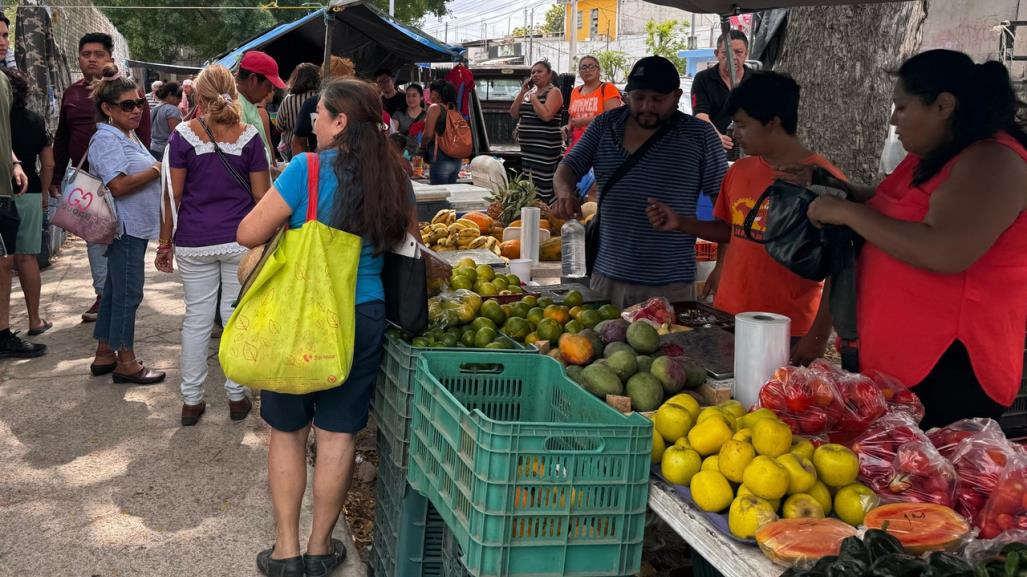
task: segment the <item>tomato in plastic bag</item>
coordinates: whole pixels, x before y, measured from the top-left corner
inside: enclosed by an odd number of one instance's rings
[[[667,298],[661,297],[654,297],[640,304],[634,305],[624,310],[621,315],[623,319],[629,322],[644,320],[649,322],[657,327],[665,324],[667,325],[674,324],[676,319],[675,314],[675,310]]]
[[[997,486],[1000,477],[1004,471],[1010,458],[1018,452],[1000,432],[989,428],[970,435],[960,442],[950,458],[959,479],[958,482],[955,507],[958,512],[969,519],[976,520],[980,511]]]
[[[847,445],[858,455],[860,466],[860,480],[880,495],[891,494],[890,484],[895,474],[894,466],[900,447],[908,443],[930,443],[926,436],[914,421],[912,416],[904,412],[889,413],[872,423],[867,429]]]
[[[915,393],[909,389],[896,379],[877,370],[871,370],[863,374],[871,379],[882,393],[888,405],[888,410],[900,410],[909,412],[918,424],[923,418],[925,411],[922,403]]]
[[[905,443],[898,448],[893,464],[893,475],[888,485],[889,493],[879,493],[883,502],[903,502],[932,503],[951,507],[955,506],[955,498],[958,481],[954,466],[939,453],[927,439]]]
[[[1018,450],[1009,460],[994,489],[978,516],[981,539],[991,539],[1006,531],[1013,529],[1027,529],[1027,453]]]
[[[933,428],[926,432],[928,437],[941,454],[947,458],[951,458],[962,441],[978,433],[985,433],[989,436],[996,436],[1005,437],[999,424],[995,420],[984,418],[971,418],[961,420],[940,428]]]

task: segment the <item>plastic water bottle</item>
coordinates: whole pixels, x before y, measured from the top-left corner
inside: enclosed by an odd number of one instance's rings
[[[585,228],[578,220],[570,219],[561,228],[562,250],[562,277],[586,277]]]

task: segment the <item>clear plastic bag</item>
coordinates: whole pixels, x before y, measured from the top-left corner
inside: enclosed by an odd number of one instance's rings
[[[941,454],[947,458],[951,458],[961,442],[967,438],[979,433],[984,433],[1005,437],[1000,426],[995,420],[984,418],[973,418],[957,421],[944,427],[931,429],[926,433],[928,437]]]
[[[977,523],[980,528],[980,537],[984,539],[992,539],[1004,532],[1013,529],[1027,529],[1027,453],[1018,449],[1008,460],[1007,464],[992,492],[978,516]]]
[[[848,445],[857,454],[860,464],[860,480],[880,495],[893,494],[890,485],[895,475],[895,466],[900,447],[910,443],[931,445],[926,435],[921,431],[911,415],[903,411],[888,413],[873,423]]]
[[[884,396],[889,411],[907,411],[918,424],[923,418],[925,411],[922,403],[916,394],[896,379],[877,370],[870,370],[864,374],[875,383]]]
[[[974,540],[967,545],[964,551],[964,556],[973,563],[978,564],[984,563],[1002,554],[1003,549],[1008,545],[1012,543],[1022,544],[1027,543],[1027,530],[1021,529],[1013,529],[1004,532],[992,539],[978,539]]]
[[[958,477],[958,482],[955,507],[958,512],[972,521],[976,521],[981,510],[996,487],[1009,461],[1016,453],[1016,449],[1010,444],[1001,431],[989,427],[968,436],[957,445],[950,458]]]
[[[959,481],[952,463],[943,457],[927,439],[908,442],[899,446],[893,464],[893,475],[888,485],[888,491],[879,493],[883,502],[888,503],[900,502],[911,503],[932,503],[954,508],[956,492]]]
[[[757,543],[765,555],[774,562],[785,567],[805,567],[811,565],[821,558],[832,555],[838,555],[842,541],[857,534],[857,529],[835,518],[798,518],[780,520],[769,523],[760,528],[755,535]]]
[[[932,551],[955,551],[964,546],[973,536],[972,529],[965,519],[949,507],[931,503],[893,503],[879,507],[868,513],[863,521],[866,529],[878,529],[885,530],[900,541],[907,553],[920,554]]]
[[[624,320],[631,322],[642,320],[649,322],[658,328],[663,325],[670,325],[675,323],[676,316],[675,310],[669,300],[663,297],[654,297],[642,303],[631,306],[624,310],[621,315]]]

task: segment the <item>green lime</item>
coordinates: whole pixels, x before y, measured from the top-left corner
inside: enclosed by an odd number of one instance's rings
[[[513,316],[522,318],[526,318],[531,309],[530,306],[522,302],[517,302],[512,305],[513,311]]]
[[[506,277],[508,283],[512,286],[520,286],[522,281],[517,275],[513,274],[507,274]]]
[[[491,319],[487,317],[478,317],[472,321],[471,325],[470,325],[474,332],[484,327],[488,327],[494,330],[498,328],[497,324]]]
[[[453,275],[458,275],[466,277],[470,279],[472,283],[477,281],[478,279],[477,273],[475,268],[464,267],[466,268],[459,268],[453,271]]]
[[[495,270],[491,266],[487,265],[478,265],[475,270],[476,270],[477,278],[483,281],[491,281],[496,278]]]
[[[576,320],[585,328],[592,328],[603,320],[599,312],[589,309],[583,309]]]
[[[548,297],[544,297],[537,300],[537,306],[544,308],[554,304],[554,300]]]
[[[508,287],[508,291],[512,294],[524,294],[525,290],[521,287],[516,285],[511,285]]]
[[[584,328],[580,321],[576,320],[572,320],[567,323],[564,327],[564,331],[567,333],[576,334],[583,330]]]
[[[454,275],[450,280],[450,288],[453,290],[458,290],[462,289],[471,290],[475,283],[468,277],[459,275]]]
[[[603,320],[614,320],[620,317],[621,311],[616,307],[610,304],[607,304],[600,307],[598,311],[600,315]]]
[[[507,280],[503,277],[496,277],[491,281],[494,286],[500,290],[505,290],[508,288],[508,284]]]
[[[523,341],[526,336],[531,332],[531,326],[525,319],[518,317],[512,317],[507,320],[503,327],[502,332],[514,339],[518,341]]]
[[[520,301],[532,307],[536,307],[538,302],[538,298],[534,295],[525,295]]]
[[[492,321],[496,327],[500,326],[506,321],[507,315],[500,304],[494,300],[488,300],[482,304],[480,314],[484,317]]]
[[[498,340],[493,342],[488,343],[484,348],[489,349],[503,350],[512,348],[512,345],[508,341],[502,340]]]
[[[483,348],[494,340],[498,334],[496,330],[489,327],[483,327],[477,331],[474,341],[474,346],[478,348]]]
[[[544,318],[544,309],[537,307],[533,307],[535,308],[531,308],[525,318],[528,320],[537,324]]]
[[[495,296],[499,293],[499,289],[496,285],[491,282],[479,282],[475,287],[475,292],[484,297]]]
[[[452,334],[447,333],[443,337],[441,341],[442,346],[447,347],[451,347],[449,348],[455,347],[458,341],[458,337]]]
[[[563,303],[566,306],[570,307],[581,306],[583,303],[583,297],[580,291],[575,290],[571,290],[566,296]]]
[[[555,344],[563,332],[563,328],[557,320],[549,318],[541,320],[538,324],[537,333],[540,340],[547,340]]]
[[[476,343],[476,331],[472,329],[472,330],[466,332],[462,335],[460,343],[461,344],[467,347],[474,347]]]
[[[426,348],[429,346],[429,342],[427,338],[423,337],[417,337],[412,340],[411,345],[416,348]]]

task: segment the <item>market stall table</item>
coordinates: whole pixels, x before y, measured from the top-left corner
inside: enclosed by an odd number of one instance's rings
[[[720,533],[701,511],[681,499],[673,489],[661,480],[653,478],[650,486],[649,505],[651,510],[667,523],[669,527],[682,537],[689,546],[725,577],[778,577],[784,570],[765,557],[758,547],[735,542]]]

